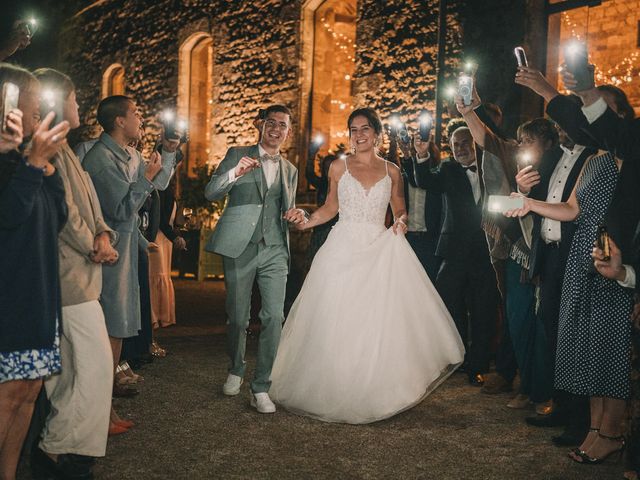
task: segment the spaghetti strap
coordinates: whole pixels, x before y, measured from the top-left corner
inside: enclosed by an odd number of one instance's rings
[[[345,166],[345,170],[348,172],[349,170],[348,169],[347,160],[347,156],[345,156],[344,161]]]
[[[384,160],[385,164],[386,172],[387,177],[389,175],[388,170],[388,161]]]

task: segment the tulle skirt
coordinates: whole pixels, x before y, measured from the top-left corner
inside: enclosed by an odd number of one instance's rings
[[[390,417],[419,403],[453,372],[463,361],[464,347],[451,316],[404,236],[395,234],[381,225],[340,222],[333,229],[324,245],[318,252],[299,295],[293,305],[284,327],[271,378],[273,382],[269,393],[274,401],[290,411],[325,421],[357,424],[373,422]]]

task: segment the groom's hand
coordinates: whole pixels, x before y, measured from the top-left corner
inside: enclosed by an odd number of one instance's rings
[[[295,225],[301,225],[307,222],[308,220],[305,210],[295,208],[291,209],[284,213],[283,218],[289,222]]]
[[[241,158],[235,169],[235,177],[239,178],[244,175],[255,169],[260,167],[260,162],[257,160],[246,156]]]

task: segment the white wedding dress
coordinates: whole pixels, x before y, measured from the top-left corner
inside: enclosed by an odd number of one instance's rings
[[[388,173],[368,191],[349,173],[348,168],[338,183],[339,219],[316,256],[306,279],[285,323],[271,378],[273,382],[269,394],[276,403],[293,412],[326,421],[359,424],[382,420],[416,405],[448,377],[463,361],[464,347],[448,311],[404,236],[384,227],[385,217],[391,194],[392,181]]]

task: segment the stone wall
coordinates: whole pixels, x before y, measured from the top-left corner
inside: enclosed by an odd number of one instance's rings
[[[164,107],[177,105],[179,46],[195,32],[207,32],[213,36],[213,77],[211,137],[211,162],[218,163],[228,146],[255,141],[256,133],[250,122],[258,108],[272,101],[286,103],[296,112],[301,112],[300,101],[302,36],[301,32],[302,2],[298,0],[263,0],[234,2],[193,0],[102,0],[69,20],[63,36],[65,48],[62,57],[65,67],[77,83],[84,129],[80,133],[84,138],[98,133],[95,119],[95,108],[100,99],[100,85],[103,73],[112,63],[121,63],[126,71],[126,93],[136,98],[146,121],[149,141],[156,137],[158,120],[155,115]],[[353,86],[354,103],[377,107],[384,117],[395,110],[412,114],[425,107],[433,108],[437,33],[437,0],[393,0],[382,2],[375,0],[358,1],[357,60]],[[447,52],[450,64],[460,53],[461,32],[457,15],[457,2],[451,1]],[[294,120],[294,136],[287,155],[294,163],[298,163],[307,118]]]
[[[626,92],[637,113],[640,113],[640,36],[639,32],[640,12],[640,0],[608,0],[599,7],[581,8],[556,15],[550,22],[551,37],[555,47],[572,37],[577,37],[588,42],[590,60],[596,65],[597,83],[617,85]],[[563,59],[553,58],[557,62]]]
[[[362,0],[359,7],[358,26],[358,46],[357,51],[358,65],[354,90],[357,106],[373,106],[379,109],[384,120],[390,113],[399,112],[405,121],[414,122],[419,111],[424,108],[434,109],[437,58],[438,0],[391,0],[383,2],[376,0]],[[447,19],[448,32],[446,49],[447,65],[453,71],[453,66],[459,63],[461,48],[461,29],[457,2],[450,1]]]
[[[63,61],[77,84],[83,119],[86,125],[82,135],[88,136],[96,134],[95,109],[100,99],[100,84],[103,72],[112,63],[121,63],[125,68],[126,92],[137,100],[148,125],[148,135],[151,140],[157,132],[157,113],[165,107],[177,105],[179,47],[192,33],[205,32],[213,35],[213,106],[211,158],[219,162],[227,146],[255,141],[256,133],[250,122],[260,107],[272,101],[285,103],[297,110],[297,50],[299,1],[267,0],[235,2],[199,0],[107,0],[96,4],[70,20],[64,33],[66,49],[63,53]],[[289,157],[297,158],[295,137]]]

